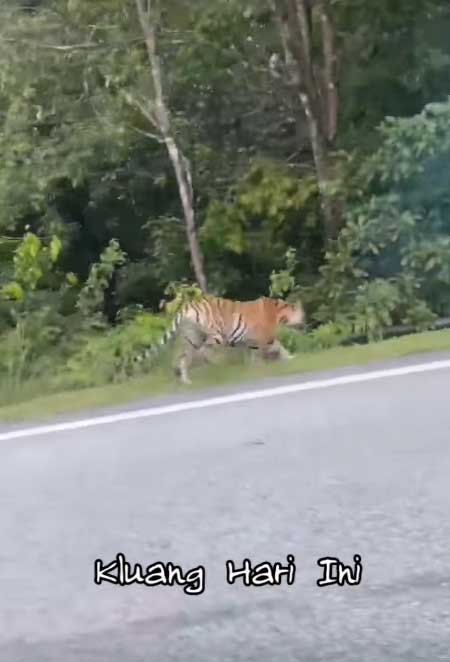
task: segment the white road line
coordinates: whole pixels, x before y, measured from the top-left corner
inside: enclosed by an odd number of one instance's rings
[[[450,369],[450,360],[444,360],[390,369],[379,370],[327,379],[240,393],[224,396],[186,402],[170,405],[125,412],[92,418],[14,430],[0,434],[0,441],[36,436],[122,422],[127,421],[179,413],[180,412],[272,397],[345,385],[434,371]]]

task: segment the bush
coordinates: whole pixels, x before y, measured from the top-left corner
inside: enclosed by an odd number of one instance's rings
[[[77,303],[77,307],[84,318],[89,325],[102,323],[102,317],[105,293],[116,269],[125,264],[126,260],[126,255],[121,249],[117,240],[112,239],[100,255],[100,260],[92,265],[90,271],[89,276],[79,295]]]
[[[141,363],[134,363],[133,358],[151,344],[157,343],[169,325],[169,319],[165,316],[146,313],[138,313],[134,318],[112,329],[91,333],[84,336],[81,342],[81,346],[67,362],[58,377],[58,382],[66,387],[85,387],[120,381],[132,375],[142,374],[158,362],[158,357]]]
[[[0,293],[2,301],[2,319],[3,332],[1,337],[2,349],[0,356],[0,376],[6,395],[13,396],[26,380],[35,379],[43,375],[51,375],[67,349],[68,341],[77,327],[77,318],[64,317],[61,313],[61,308],[67,304],[71,287],[57,267],[57,262],[61,252],[61,241],[54,235],[47,245],[33,233],[27,232],[15,248],[9,269],[11,279],[4,284]]]
[[[349,321],[357,332],[366,333],[372,338],[381,337],[384,328],[394,324],[409,324],[420,329],[431,322],[436,315],[446,316],[450,314],[450,206],[448,196],[447,175],[450,164],[450,101],[426,107],[423,112],[414,118],[388,119],[381,128],[383,140],[379,150],[363,162],[351,181],[345,183],[350,192],[345,226],[336,243],[327,253],[320,280],[315,288],[317,302],[313,315],[317,321]]]
[[[323,245],[320,223],[317,183],[314,176],[302,176],[269,162],[255,162],[237,185],[230,190],[226,202],[212,200],[205,213],[205,220],[200,230],[202,245],[205,252],[210,273],[214,273],[212,281],[215,291],[225,292],[232,298],[246,299],[260,296],[273,269],[283,269],[286,258],[286,248],[292,246],[302,257],[301,265],[296,265],[296,269],[304,274],[317,274],[322,255]]]
[[[298,331],[284,327],[280,329],[279,338],[283,345],[292,353],[301,353],[312,352],[330,349],[341,345],[345,340],[351,336],[352,329],[350,325],[341,324],[332,322],[321,325],[309,333],[302,333]]]

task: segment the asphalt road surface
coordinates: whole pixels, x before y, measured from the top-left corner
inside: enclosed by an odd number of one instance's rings
[[[7,662],[279,662],[405,662],[450,660],[450,368],[329,387],[127,421],[0,442],[0,660]],[[200,595],[186,595],[182,586],[116,585],[106,582],[94,584],[94,560],[112,563],[120,552],[131,564],[175,563],[187,571],[200,565],[205,567],[205,591]],[[295,557],[296,573],[293,585],[247,587],[226,582],[226,561],[286,564],[289,553]],[[349,565],[360,554],[363,571],[359,585],[317,587],[322,571],[316,561],[330,555]]]

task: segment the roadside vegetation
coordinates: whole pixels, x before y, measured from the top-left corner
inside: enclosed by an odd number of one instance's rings
[[[225,353],[216,366],[201,366],[194,372],[198,386],[268,375],[335,367],[447,347],[449,331],[422,333],[450,314],[450,5],[443,0],[402,1],[378,3],[238,0],[205,2],[122,0],[37,0],[28,3],[13,0],[0,8],[0,420],[16,418],[173,391],[170,349],[156,360],[135,365],[133,355],[163,334],[180,303],[205,292],[240,300],[267,296],[302,298],[307,313],[308,333],[283,332],[280,339],[297,357],[288,365],[255,365],[242,353]],[[381,342],[399,325],[417,335]],[[367,346],[353,346],[354,338],[365,339]]]
[[[310,373],[338,368],[362,365],[419,354],[450,350],[450,331],[446,330],[411,335],[367,344],[327,349],[307,350],[288,363],[272,362],[254,362],[237,351],[222,352],[214,366],[198,366],[193,371],[193,385],[181,386],[174,381],[171,370],[170,352],[161,358],[159,365],[146,375],[132,378],[113,384],[76,389],[62,390],[56,387],[53,393],[43,395],[48,389],[48,383],[28,381],[24,391],[12,398],[3,393],[3,404],[0,408],[0,422],[37,421],[55,415],[97,408],[104,408],[176,393],[183,393],[186,397],[198,390],[223,385],[238,385],[244,389],[248,387],[255,388],[258,379]]]

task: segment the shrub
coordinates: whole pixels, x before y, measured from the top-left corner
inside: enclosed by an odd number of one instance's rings
[[[312,352],[330,349],[341,345],[353,333],[350,324],[341,324],[334,322],[330,322],[321,325],[308,333],[302,333],[292,329],[284,328],[280,329],[279,336],[281,342],[291,353],[299,353]]]
[[[381,127],[382,143],[378,151],[363,162],[351,181],[345,184],[350,187],[346,223],[335,245],[327,253],[320,280],[315,289],[317,295],[314,316],[319,321],[349,320],[358,332],[366,333],[372,338],[382,335],[383,328],[402,322],[421,329],[431,322],[436,315],[450,315],[450,206],[448,196],[447,175],[450,162],[450,101],[427,106],[422,113],[412,118],[389,119]]]
[[[86,320],[89,325],[102,324],[102,310],[104,303],[104,296],[107,288],[116,269],[124,264],[126,260],[126,255],[121,249],[117,240],[112,239],[101,254],[99,261],[92,265],[90,271],[89,276],[79,295],[77,303],[77,307],[82,315]]]
[[[59,381],[66,387],[85,387],[105,383],[120,381],[132,375],[142,374],[158,362],[158,358],[140,363],[133,362],[133,357],[151,344],[157,343],[169,325],[168,317],[146,313],[138,313],[134,318],[121,325],[111,329],[86,334],[81,341],[81,346],[67,362],[59,376]]]

